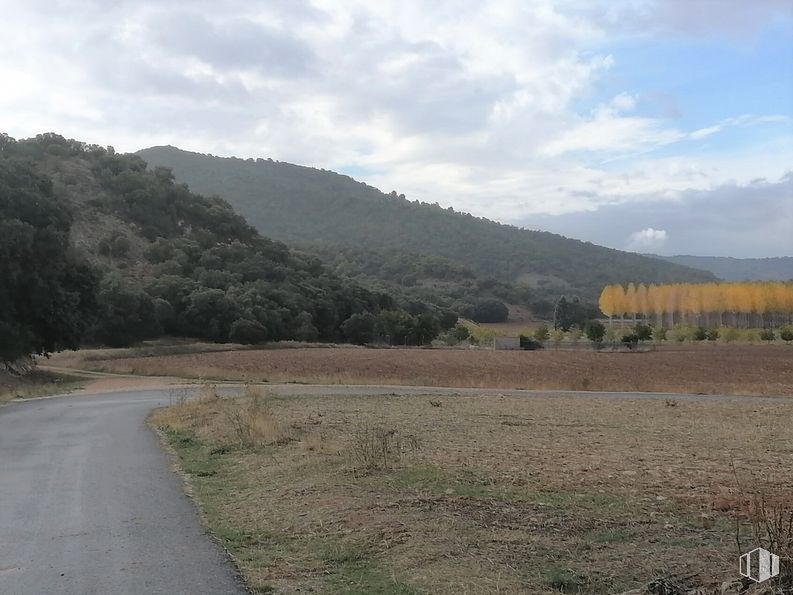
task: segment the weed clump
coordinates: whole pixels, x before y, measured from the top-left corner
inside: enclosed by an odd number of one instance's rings
[[[404,433],[395,428],[390,428],[383,426],[362,425],[355,429],[352,435],[349,450],[351,466],[357,470],[379,470],[392,468],[407,456],[415,456],[420,448],[420,440],[416,435]]]

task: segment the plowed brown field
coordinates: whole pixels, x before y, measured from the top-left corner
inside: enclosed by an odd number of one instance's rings
[[[402,385],[608,391],[641,391],[793,396],[793,345],[696,345],[665,348],[645,353],[599,353],[591,351],[514,351],[402,349],[321,348],[272,349],[126,358],[90,359],[82,364],[92,369],[109,372],[262,382],[292,382],[334,384],[389,384]]]

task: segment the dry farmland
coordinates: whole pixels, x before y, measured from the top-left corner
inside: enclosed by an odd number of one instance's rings
[[[782,399],[637,399],[602,396],[277,396],[251,388],[243,398],[219,398],[210,390],[200,401],[187,401],[154,414],[152,422],[176,451],[193,494],[205,514],[208,525],[234,556],[255,593],[352,593],[365,594],[618,593],[670,574],[689,585],[708,585],[701,593],[719,593],[723,582],[736,579],[736,520],[743,548],[754,547],[751,519],[758,519],[752,496],[762,494],[777,512],[791,514],[793,443],[790,424],[793,401]],[[385,352],[393,357],[433,356],[411,352]],[[245,364],[265,360],[261,351]],[[305,353],[291,353],[285,354],[303,360]]]
[[[84,357],[69,355],[68,364],[106,372],[279,383],[363,384],[613,391],[643,391],[793,396],[793,345],[744,345],[676,345],[645,353],[599,353],[591,351],[544,351],[522,352],[478,350],[420,349],[310,348],[251,350],[139,357],[116,357],[112,351],[94,353]]]

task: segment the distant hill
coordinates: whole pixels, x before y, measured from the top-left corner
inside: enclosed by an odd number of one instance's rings
[[[115,153],[112,149],[47,134],[19,141],[0,133],[0,188],[14,200],[8,204],[14,208],[1,222],[23,221],[52,218],[51,211],[61,214],[72,251],[97,274],[96,303],[84,340],[116,346],[165,335],[247,343],[282,340],[367,342],[384,338],[400,344],[426,343],[458,321],[456,313],[421,303],[404,304],[392,295],[374,291],[333,272],[315,256],[291,249],[281,242],[264,237],[221,198],[203,196],[174,181],[169,169],[150,169],[139,155]],[[43,206],[52,202],[50,212]]]
[[[707,281],[715,278],[709,273],[631,253],[610,249],[545,232],[520,229],[431,204],[410,201],[395,192],[388,194],[346,176],[329,171],[261,159],[220,158],[162,145],[138,152],[150,165],[170,167],[177,180],[202,193],[224,197],[262,233],[285,242],[317,248],[325,261],[351,275],[359,274],[390,283],[427,284],[426,272],[437,266],[475,286],[495,282],[527,289],[521,293],[534,299],[558,297],[560,293],[579,296],[592,303],[605,284],[631,281],[653,283]],[[436,276],[429,279],[436,290],[454,296],[459,281]]]
[[[750,281],[787,280],[793,279],[793,257],[749,258],[714,257],[683,255],[668,257],[652,255],[656,258],[672,263],[708,271],[720,278],[729,281]]]

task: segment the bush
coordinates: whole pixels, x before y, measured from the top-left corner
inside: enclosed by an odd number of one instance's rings
[[[550,333],[548,328],[546,325],[542,325],[536,329],[533,334],[534,338],[538,341],[546,341],[550,339]]]
[[[362,345],[373,341],[376,321],[375,316],[367,312],[354,314],[342,323],[341,329],[346,339],[352,343],[358,344]]]
[[[630,349],[634,349],[637,345],[639,341],[638,335],[635,333],[627,333],[622,336],[621,341],[624,345]]]
[[[720,331],[716,328],[711,328],[706,331],[706,339],[709,341],[715,341],[719,339],[720,335]]]
[[[583,334],[581,330],[576,327],[572,327],[568,333],[568,337],[571,342],[576,343],[580,340]]]
[[[267,337],[267,333],[266,329],[263,325],[256,321],[245,319],[239,319],[231,324],[229,335],[229,340],[234,343],[244,344],[248,345],[260,343],[265,341]]]
[[[652,327],[646,324],[640,323],[635,326],[634,331],[638,337],[640,341],[645,341],[650,340],[653,336],[653,331]]]
[[[693,330],[690,338],[694,341],[703,341],[707,339],[707,330],[703,327],[700,326]]]
[[[459,324],[449,333],[459,342],[464,341],[470,337],[470,332],[469,328],[464,325]]]
[[[421,445],[418,436],[411,434],[405,434],[394,428],[363,425],[354,430],[349,449],[350,462],[355,469],[368,471],[380,469],[387,469],[398,463],[407,455],[415,456]]]
[[[557,329],[550,332],[550,339],[553,343],[557,345],[563,341],[565,337],[565,333],[561,329]]]
[[[471,314],[471,318],[476,322],[481,323],[492,323],[503,322],[508,319],[508,309],[506,305],[498,300],[491,299],[481,301],[475,305]]]
[[[793,342],[793,326],[785,326],[780,332],[780,338],[787,343]]]
[[[585,333],[588,339],[594,343],[601,343],[606,334],[606,328],[599,320],[591,320],[586,323],[585,329]]]
[[[681,325],[676,325],[672,330],[672,339],[680,343],[684,342],[692,338],[692,329],[689,327]]]
[[[739,340],[741,335],[739,330],[735,328],[730,327],[724,331],[723,336],[723,340],[728,343],[731,343],[735,341]]]
[[[773,329],[764,329],[760,331],[759,338],[764,341],[771,342],[775,340],[776,336]]]
[[[539,341],[534,338],[523,335],[520,335],[520,345],[521,349],[526,350],[536,350],[543,349],[543,344]]]
[[[667,340],[667,330],[664,326],[660,326],[653,329],[653,333],[652,334],[653,340],[658,342]]]

